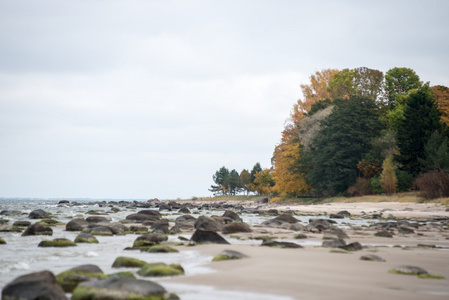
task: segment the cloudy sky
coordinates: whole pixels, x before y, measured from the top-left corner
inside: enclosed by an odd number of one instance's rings
[[[271,167],[270,160],[292,106],[302,95],[298,84],[307,83],[311,74],[325,68],[343,68],[368,67],[386,72],[393,67],[413,68],[423,81],[449,86],[449,1],[296,1],[194,0],[68,1],[0,0],[0,197],[72,198],[77,197],[104,198],[168,199],[208,195],[213,173],[223,165],[230,169],[251,169],[257,161],[264,167]]]

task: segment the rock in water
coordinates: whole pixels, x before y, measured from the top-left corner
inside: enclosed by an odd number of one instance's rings
[[[32,211],[31,211],[28,217],[31,219],[39,219],[46,218],[50,216],[48,213],[41,209],[37,209]]]
[[[360,260],[369,261],[381,262],[385,262],[386,261],[382,258],[376,255],[372,254],[368,254],[363,256],[362,257],[361,255]]]
[[[69,231],[82,231],[83,229],[88,227],[89,223],[84,219],[73,219],[66,224],[66,230]]]
[[[115,279],[100,280],[81,283],[73,292],[72,300],[83,300],[106,299],[112,300],[135,299],[151,299],[152,296],[155,299],[169,299],[166,290],[158,284],[147,280],[143,280],[127,278],[113,278]]]
[[[199,230],[197,229],[192,236],[190,240],[196,243],[208,243],[225,244],[229,244],[224,238],[214,231],[209,231]]]
[[[53,230],[49,227],[38,223],[36,223],[27,227],[27,229],[23,232],[22,236],[37,235],[47,235],[51,236],[53,234]]]
[[[214,257],[212,261],[216,261],[229,260],[237,259],[248,258],[248,256],[240,252],[233,250],[224,250],[219,254]]]
[[[65,292],[60,285],[56,283],[55,276],[50,271],[43,271],[25,275],[17,278],[6,286],[2,291],[2,299],[7,300],[17,299],[30,300],[38,299],[55,300],[66,300]]]
[[[282,248],[304,248],[300,245],[295,243],[287,242],[283,242],[268,240],[263,240],[261,246],[275,247]]]

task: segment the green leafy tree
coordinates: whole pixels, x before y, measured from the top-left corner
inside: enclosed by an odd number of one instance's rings
[[[440,113],[435,104],[434,98],[427,85],[425,85],[416,92],[409,95],[407,99],[406,106],[404,110],[404,118],[399,124],[397,138],[400,151],[397,161],[402,165],[401,169],[415,176],[421,172],[422,166],[419,159],[425,158],[425,145],[433,133],[441,128],[440,117]]]
[[[347,188],[355,183],[358,173],[357,164],[369,150],[373,138],[379,136],[381,128],[377,106],[374,100],[355,96],[351,96],[348,100],[339,99],[334,101],[335,106],[332,113],[322,123],[324,128],[319,133],[314,140],[313,145],[310,151],[311,166],[308,175],[308,180],[318,193],[326,195],[331,195],[345,192]]]
[[[395,67],[386,72],[385,77],[385,82],[384,87],[390,108],[395,107],[397,103],[401,96],[407,95],[411,90],[418,89],[422,86],[419,76],[416,74],[414,70],[407,68],[401,68]]]
[[[251,184],[251,174],[245,169],[243,169],[240,174],[239,176],[241,184],[243,189],[246,193],[248,195],[250,190],[249,187],[250,182]]]

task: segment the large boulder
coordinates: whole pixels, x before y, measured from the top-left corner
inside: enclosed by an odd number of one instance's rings
[[[41,209],[37,209],[32,211],[31,211],[28,217],[31,219],[41,219],[46,218],[51,216],[48,213]]]
[[[17,278],[10,283],[6,285],[2,291],[2,299],[5,300],[19,299],[28,300],[40,299],[51,300],[63,300],[67,299],[63,288],[57,283],[54,274],[48,271],[43,271],[41,272],[37,272],[21,276]]]
[[[205,243],[226,244],[230,244],[225,239],[216,232],[214,231],[209,231],[201,230],[197,229],[192,236],[190,240],[196,243]]]
[[[169,231],[169,224],[168,220],[164,219],[156,221],[151,225],[151,230],[153,230],[155,232],[167,234]]]
[[[161,219],[162,217],[161,213],[159,211],[155,210],[142,210],[137,212],[139,213],[137,214],[143,214],[155,217],[158,219]]]
[[[245,223],[241,222],[241,223],[234,222],[223,226],[222,231],[223,234],[229,234],[241,232],[250,232],[252,231],[250,227]]]
[[[215,220],[209,217],[204,216],[200,216],[194,223],[195,229],[205,231],[211,231],[216,232],[221,230],[221,225]]]
[[[41,241],[38,245],[38,247],[70,247],[77,246],[76,243],[69,240],[65,238],[57,238],[53,240],[45,240]]]
[[[289,223],[292,224],[297,223],[300,221],[292,216],[293,215],[287,214],[282,214],[273,219],[276,220]]]
[[[99,216],[90,216],[86,218],[86,221],[89,223],[93,223],[95,224],[105,222],[103,223],[108,223],[111,221],[105,217]]]
[[[89,225],[89,222],[84,219],[76,218],[78,219],[73,219],[66,224],[66,230],[69,231],[81,231]]]
[[[153,215],[138,213],[136,214],[131,214],[126,216],[126,220],[131,221],[137,223],[141,223],[149,221],[156,221],[160,219],[161,218]]]
[[[282,221],[275,218],[274,219],[270,219],[263,222],[262,222],[261,226],[266,227],[278,228],[285,229],[289,229],[291,226],[291,224],[287,222]]]
[[[51,236],[53,234],[53,230],[49,227],[38,223],[36,223],[27,227],[27,228],[22,234],[22,236],[39,235],[47,235]]]
[[[82,232],[75,238],[74,242],[77,243],[98,243],[98,239],[94,236],[90,234]]]
[[[82,282],[99,280],[100,279],[106,279],[107,277],[99,267],[95,265],[88,264],[86,265],[81,265],[65,271],[57,275],[56,278],[57,282],[61,285],[66,292],[71,292]]]
[[[173,233],[180,233],[184,232],[193,231],[195,230],[194,224],[195,220],[194,219],[192,220],[176,221],[175,225],[169,230]]]
[[[94,226],[90,226],[84,229],[83,230],[82,232],[90,234],[96,236],[110,236],[114,235],[113,231],[109,228],[105,226],[93,225]]]
[[[153,233],[154,234],[145,234],[140,236],[135,240],[133,244],[133,248],[150,247],[156,245],[160,243],[168,240],[168,238],[166,235]]]
[[[226,217],[231,219],[236,222],[243,222],[243,221],[238,214],[232,211],[229,210],[225,211],[225,212],[222,217]]]
[[[163,300],[168,298],[166,290],[160,285],[151,281],[128,278],[113,278],[115,279],[100,280],[81,283],[73,292],[72,296],[72,300],[86,300],[107,299],[112,300],[135,299],[159,299]]]

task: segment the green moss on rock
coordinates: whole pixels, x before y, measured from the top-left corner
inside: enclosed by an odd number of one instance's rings
[[[162,264],[149,264],[141,268],[137,273],[141,276],[146,277],[153,276],[157,277],[166,276],[172,276],[183,275],[184,273],[183,267],[177,264],[168,265],[164,264],[160,263]]]
[[[176,253],[180,251],[176,249],[166,245],[156,245],[151,247],[145,248],[147,247],[141,248],[141,252],[142,251],[153,253]]]
[[[2,238],[0,238],[0,244],[6,244],[6,241]]]
[[[68,270],[56,275],[56,279],[57,283],[61,285],[65,292],[71,292],[77,287],[79,283],[93,279],[91,278],[106,279],[107,275],[100,273],[93,273],[81,271],[72,270]],[[88,298],[82,298],[85,299],[90,299]]]
[[[47,240],[41,241],[38,245],[38,247],[70,247],[77,246],[76,243],[71,241],[67,239],[61,238],[56,238],[58,239],[51,240]]]
[[[128,267],[136,267],[141,268],[148,264],[147,262],[138,259],[127,257],[117,257],[112,265],[113,268]]]
[[[109,279],[126,278],[136,278],[133,272],[127,271],[123,271],[125,272],[119,272],[111,274],[108,274],[107,277]]]

